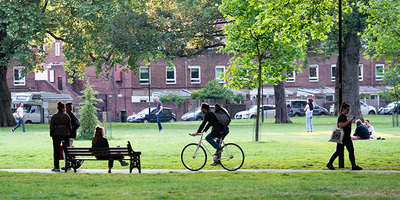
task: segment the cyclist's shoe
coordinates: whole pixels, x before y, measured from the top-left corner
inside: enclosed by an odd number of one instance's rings
[[[221,148],[217,149],[217,151],[213,154],[214,156],[220,154],[223,150],[222,146]]]
[[[357,165],[353,166],[352,165],[352,170],[362,170],[362,168]]]
[[[216,163],[215,161],[209,165],[214,166],[221,165],[221,163],[217,161]]]

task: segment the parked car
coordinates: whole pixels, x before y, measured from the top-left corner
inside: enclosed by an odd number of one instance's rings
[[[368,105],[363,102],[360,101],[360,106],[362,115],[372,114],[376,114],[376,110],[375,107]],[[330,112],[333,113],[335,108],[335,104],[332,104],[330,107]]]
[[[204,113],[202,113],[200,107],[198,107],[182,115],[181,120],[184,121],[190,121],[203,120],[204,118]],[[211,106],[210,104],[210,109],[213,110],[215,110],[215,106]]]
[[[307,103],[307,101],[305,100],[287,100],[286,102],[288,114],[289,117],[305,116],[305,113],[304,108],[306,107]],[[330,115],[330,114],[326,108],[322,107],[315,103],[313,103],[314,108],[313,111],[313,115]]]
[[[256,109],[257,111],[257,105],[254,105],[247,109],[248,110],[241,111],[235,114],[235,119],[252,119],[256,118],[257,114]],[[275,105],[263,105],[264,114],[264,118],[274,118],[276,114]]]
[[[127,119],[128,122],[147,123],[152,122],[156,122],[157,120],[157,118],[155,114],[156,109],[157,108],[153,107],[151,108],[150,109],[150,118],[149,115],[149,109],[147,108],[144,109],[138,113],[130,116]],[[164,107],[163,110],[163,115],[161,119],[162,122],[175,122],[176,120],[176,116],[173,112],[172,114],[172,109],[167,107]]]
[[[397,112],[398,114],[400,110],[400,106],[397,106],[397,108],[395,108],[397,103],[393,102],[385,106],[380,108],[378,111],[378,114],[386,115],[390,115],[394,112],[393,111],[396,113]]]
[[[360,103],[361,111],[363,115],[370,114],[375,114],[377,113],[375,107],[368,105],[363,102],[360,101]]]

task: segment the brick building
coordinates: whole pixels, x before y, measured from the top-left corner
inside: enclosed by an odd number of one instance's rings
[[[99,92],[97,97],[105,101],[96,105],[100,110],[110,112],[112,121],[120,121],[120,110],[126,110],[128,114],[136,113],[148,106],[149,97],[152,106],[156,105],[153,101],[154,97],[164,94],[173,93],[189,97],[191,91],[201,89],[210,81],[217,78],[219,72],[224,72],[228,65],[231,56],[226,54],[218,54],[210,49],[208,53],[189,60],[185,58],[175,59],[173,68],[167,67],[165,61],[161,60],[148,66],[144,65],[139,68],[136,74],[131,72],[127,73],[118,68],[111,71],[109,77],[102,76],[96,77],[94,68],[87,68],[85,78],[90,78],[90,84],[93,85],[93,89]],[[80,102],[79,96],[84,88],[85,82],[74,78],[72,85],[66,81],[71,77],[63,68],[65,60],[62,54],[62,42],[56,41],[52,46],[44,63],[45,71],[41,73],[29,72],[25,78],[17,80],[23,66],[13,63],[14,68],[9,68],[7,82],[12,94],[19,92],[29,92],[40,91],[70,94],[76,104]],[[335,81],[334,72],[336,65],[337,56],[333,55],[329,61],[319,62],[310,58],[308,66],[302,68],[302,73],[291,74],[290,78],[285,82],[287,98],[304,98],[310,95],[320,100],[320,105],[324,105],[333,101]],[[382,91],[381,81],[383,68],[385,65],[384,61],[367,60],[362,57],[360,59],[360,92],[370,95],[372,99],[378,99],[377,93]],[[265,85],[263,89],[266,103],[273,104],[273,93],[272,86]],[[176,112],[178,120],[183,113],[198,105],[186,104]],[[240,91],[246,93],[251,104],[255,97],[255,90],[251,91],[244,89]],[[310,57],[315,56],[310,53]],[[171,103],[169,106],[174,107]]]

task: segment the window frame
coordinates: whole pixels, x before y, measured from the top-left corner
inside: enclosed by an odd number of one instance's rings
[[[23,66],[14,66],[13,69],[13,80],[14,86],[25,86],[26,84],[25,76],[21,78],[20,78],[22,74],[22,71],[26,68]],[[19,78],[21,79],[17,80],[16,79],[15,73],[17,69],[18,73],[18,78]]]
[[[383,64],[376,64],[375,67],[375,80],[378,81],[383,81],[383,79],[384,75],[383,75],[385,71],[384,70],[385,65]],[[378,67],[381,67],[382,69],[382,75],[378,75],[377,71]]]
[[[190,80],[191,84],[201,84],[201,67],[199,66],[190,66]],[[198,75],[199,77],[197,78],[193,78],[192,75],[192,70],[194,69],[198,69]]]
[[[336,64],[332,64],[331,67],[331,81],[334,82],[336,81],[336,75],[335,77],[336,73]],[[335,71],[333,73],[333,69],[334,67]]]
[[[140,85],[149,85],[150,83],[150,79],[151,75],[150,71],[150,67],[146,66],[140,66],[139,71],[139,79]],[[148,78],[142,78],[142,70],[145,69],[147,70]]]
[[[225,81],[222,77],[221,79],[219,74],[222,73],[224,77],[225,73],[225,66],[219,65],[218,64],[215,68],[215,78],[218,82],[219,83],[225,83]],[[222,69],[222,72],[218,72],[217,69]]]
[[[166,84],[176,84],[176,68],[175,66],[169,67],[171,66],[166,66]],[[172,71],[171,70],[173,71],[173,76],[175,76],[171,79],[172,78],[168,78],[168,71]]]
[[[292,76],[291,78],[288,74],[288,71],[286,71],[286,75],[289,77],[286,79],[286,82],[295,82],[296,80],[296,74],[295,70],[288,70],[292,72]]]
[[[60,42],[55,42],[55,56],[60,56]]]
[[[313,65],[309,65],[309,82],[318,82],[319,80],[319,65],[315,64],[311,64]],[[311,68],[315,68],[316,72],[316,77],[311,77]]]
[[[358,74],[359,72],[358,77],[360,82],[363,81],[363,64],[359,64],[358,69]]]

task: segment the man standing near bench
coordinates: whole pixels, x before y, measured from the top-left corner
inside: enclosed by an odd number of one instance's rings
[[[67,146],[63,146],[63,148],[67,148],[68,145],[69,147],[69,137],[72,130],[71,125],[71,120],[69,116],[65,113],[66,107],[65,109],[65,105],[63,102],[59,101],[57,104],[57,108],[58,112],[52,116],[50,123],[50,136],[52,137],[53,141],[53,148],[54,168],[51,170],[55,172],[60,172],[59,164],[60,154],[60,144],[61,144],[63,140]]]

